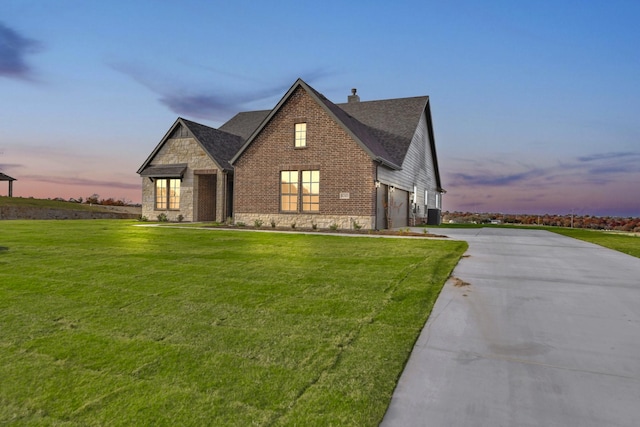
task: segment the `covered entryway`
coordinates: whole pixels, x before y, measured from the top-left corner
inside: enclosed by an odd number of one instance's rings
[[[202,174],[197,176],[198,184],[198,195],[197,212],[196,221],[216,221],[216,198],[217,174]]]

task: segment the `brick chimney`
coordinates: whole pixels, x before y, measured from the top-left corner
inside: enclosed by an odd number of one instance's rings
[[[356,94],[357,90],[358,89],[354,88],[352,89],[351,90],[352,94],[348,96],[348,103],[353,103],[360,102],[360,97]]]

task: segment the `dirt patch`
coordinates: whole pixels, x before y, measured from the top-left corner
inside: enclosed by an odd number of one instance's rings
[[[456,287],[467,287],[471,285],[471,284],[457,277],[453,276],[451,278],[453,281],[453,285]]]

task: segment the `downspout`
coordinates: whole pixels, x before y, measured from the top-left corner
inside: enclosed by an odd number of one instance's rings
[[[380,162],[378,162],[375,167],[374,191],[375,192],[374,201],[374,229],[378,231],[378,214],[379,216],[378,207],[378,199],[379,187],[376,185],[381,185],[379,184],[378,175],[378,171],[380,164]]]
[[[378,187],[376,187],[377,180],[378,176],[378,165],[376,165],[375,169],[374,190],[375,195],[374,196],[374,228],[377,232],[378,228],[377,226],[378,210]]]
[[[223,171],[224,178],[223,181],[223,188],[222,195],[223,193],[222,201],[221,218],[220,222],[223,223],[226,221],[227,211],[228,197],[231,197],[228,193],[229,189],[228,182],[228,171]]]

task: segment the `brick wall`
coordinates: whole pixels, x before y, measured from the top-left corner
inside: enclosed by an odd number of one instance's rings
[[[371,157],[299,86],[237,161],[235,165],[234,220],[239,221],[246,217],[247,223],[258,214],[266,220],[269,216],[286,218],[287,222],[292,221],[291,213],[280,212],[280,170],[320,170],[320,211],[317,215],[323,224],[332,221],[348,224],[351,218],[370,218],[362,228],[372,228],[375,215],[375,165]],[[294,148],[294,124],[300,122],[307,122],[307,146],[303,148]],[[299,215],[301,222],[309,223],[309,214]]]

